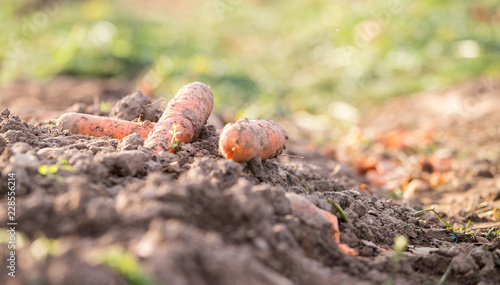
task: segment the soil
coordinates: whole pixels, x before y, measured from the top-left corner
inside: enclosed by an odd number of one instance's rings
[[[376,131],[421,129],[415,125],[426,111],[426,119],[435,118],[429,124],[437,135],[441,148],[453,157],[458,157],[457,152],[473,144],[474,148],[453,163],[454,180],[438,190],[427,190],[406,195],[406,200],[393,194],[393,200],[387,198],[386,184],[377,184],[367,176],[368,171],[357,171],[355,157],[377,157],[379,162],[401,153],[410,156],[409,148],[382,149],[375,141],[365,148],[345,150],[352,159],[336,159],[315,154],[303,159],[283,156],[263,162],[259,172],[254,165],[227,160],[218,154],[218,126],[207,124],[196,141],[183,145],[181,152],[156,154],[143,146],[145,140],[136,133],[121,140],[106,137],[98,138],[72,134],[39,119],[26,122],[13,112],[23,111],[5,100],[0,115],[0,171],[1,175],[0,204],[7,205],[7,181],[10,173],[15,173],[16,184],[17,258],[16,278],[9,277],[7,265],[0,268],[1,284],[437,284],[441,278],[448,284],[500,284],[500,237],[490,235],[496,229],[494,215],[500,192],[498,156],[491,155],[498,150],[499,118],[493,107],[497,101],[486,101],[482,117],[475,111],[459,124],[451,117],[442,119],[442,112],[431,113],[428,104],[414,104],[426,100],[434,106],[448,94],[467,96],[467,85],[442,93],[401,98],[370,114],[362,128]],[[302,195],[320,208],[335,214],[339,218],[340,240],[359,252],[359,256],[349,256],[339,249],[333,237],[330,223],[323,219],[293,209],[285,195],[288,191]],[[117,118],[155,120],[162,107],[145,108],[152,101],[137,94],[123,98],[110,112]],[[463,231],[443,227],[428,211],[423,219],[413,213],[430,205],[442,206],[436,209],[451,222],[461,222],[468,217],[475,217],[477,231]],[[409,242],[404,252],[394,251],[397,236],[405,236]],[[328,197],[339,204],[347,219],[347,223],[329,202]],[[0,224],[7,225],[7,206],[0,208]],[[57,167],[56,171],[43,174],[38,169],[44,165]],[[498,95],[500,84],[488,82],[491,92]],[[486,207],[493,214],[480,216],[477,211]],[[71,104],[52,107],[60,113]],[[2,250],[2,260],[8,259],[9,250]],[[416,175],[411,166],[405,175]],[[489,96],[486,100],[497,100],[498,96]],[[390,125],[397,118],[401,125]]]

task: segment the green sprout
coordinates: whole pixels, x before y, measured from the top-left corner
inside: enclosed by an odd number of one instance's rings
[[[427,212],[432,211],[446,226],[453,229],[455,228],[450,224],[437,214],[437,213],[433,207],[432,207],[429,209],[421,210],[414,213],[414,215],[418,215]]]
[[[37,234],[38,237],[33,241],[29,247],[30,253],[35,260],[42,260],[49,256],[61,256],[62,252],[61,246],[58,240],[48,238],[42,234]]]
[[[107,113],[111,111],[111,104],[107,102],[103,101],[102,100],[99,104],[100,111],[104,113]]]
[[[67,163],[69,162],[65,159],[61,159],[63,160],[58,160],[56,164],[48,165],[42,165],[37,169],[40,174],[59,181],[59,177],[57,176],[57,172],[61,169],[67,170],[70,171],[72,170],[72,166]]]
[[[124,249],[119,247],[110,247],[103,249],[100,253],[100,263],[106,266],[111,268],[118,273],[125,277],[129,284],[136,285],[154,285],[158,284],[154,279],[147,275],[143,268],[141,263],[135,256],[128,252]]]
[[[437,284],[438,285],[442,285],[446,284],[446,279],[451,272],[452,266],[454,262],[454,260],[452,260],[448,266],[444,274],[443,274],[441,278]]]
[[[172,130],[169,130],[169,133],[173,135],[170,145],[168,149],[170,150],[172,148],[176,149],[176,151],[181,151],[182,149],[182,148],[179,144],[179,138],[176,136],[182,133],[181,132],[177,132],[179,125],[173,125],[172,128]]]
[[[468,222],[465,226],[461,227],[455,227],[452,229],[457,230],[464,230],[466,231],[471,230],[471,227],[474,223],[470,221],[468,221]]]
[[[439,216],[433,207],[429,209],[421,210],[413,213],[416,215],[431,211],[449,228],[454,231],[447,237],[447,241],[454,242],[459,242],[462,240],[469,240],[475,235],[469,231],[471,231],[471,227],[474,223],[470,221],[464,226],[459,226],[457,227],[452,225]],[[465,231],[465,233],[457,232],[459,231]]]
[[[486,238],[490,241],[497,237],[498,236],[500,236],[500,229],[496,231],[493,228],[489,230],[486,235]]]
[[[400,235],[395,238],[394,245],[394,253],[392,259],[392,270],[388,281],[384,284],[387,285],[391,285],[395,284],[396,279],[396,275],[400,268],[401,262],[403,256],[403,252],[406,250],[408,243],[408,238],[404,236]]]
[[[335,202],[332,198],[328,198],[327,200],[336,210],[340,215],[343,221],[347,223],[348,221],[348,219],[343,210],[338,203]]]
[[[437,213],[433,207],[432,207],[429,209],[422,210],[415,212],[414,211],[414,215],[418,215],[427,212],[432,211],[447,227],[452,229],[453,230],[458,231],[456,230],[465,231],[471,230],[471,226],[475,224],[474,223],[470,221],[464,226],[462,227],[455,227],[450,224],[446,221],[440,216]]]
[[[52,175],[57,173],[58,169],[57,165],[42,165],[38,168],[38,172],[43,175],[46,176]]]

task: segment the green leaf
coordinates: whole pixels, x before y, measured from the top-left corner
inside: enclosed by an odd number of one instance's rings
[[[47,175],[49,172],[49,166],[47,165],[42,165],[38,168],[38,172],[43,175]]]
[[[458,238],[457,237],[455,233],[454,233],[450,234],[450,236],[446,239],[449,241],[454,241]]]
[[[48,171],[50,174],[54,174],[57,173],[58,169],[58,166],[56,165],[52,165],[48,167]]]
[[[70,165],[62,165],[61,168],[67,170],[72,170],[72,166]]]
[[[111,268],[126,278],[128,284],[139,285],[151,285],[158,284],[155,280],[147,275],[142,265],[138,259],[132,254],[128,252],[124,249],[119,247],[110,247],[104,249],[99,252],[100,258],[100,263],[107,266]]]

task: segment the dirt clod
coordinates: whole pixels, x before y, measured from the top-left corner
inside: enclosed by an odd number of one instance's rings
[[[159,102],[155,103],[148,97],[144,95],[139,91],[131,94],[124,97],[113,106],[110,112],[110,117],[125,120],[131,121],[135,119],[139,119],[141,121],[146,121],[157,122],[163,111],[160,109]]]

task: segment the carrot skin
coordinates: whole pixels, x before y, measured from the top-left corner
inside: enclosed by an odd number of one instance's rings
[[[190,142],[198,137],[203,127],[206,123],[213,107],[214,101],[214,97],[209,87],[201,82],[194,82],[181,88],[170,102],[156,125],[145,141],[145,147],[151,148],[156,154],[166,151],[174,152],[175,148],[167,149],[172,143],[173,134],[169,133],[169,130],[173,130],[173,125],[178,125],[178,144]]]
[[[333,233],[332,235],[340,250],[348,254],[353,256],[357,256],[358,252],[354,249],[350,248],[348,245],[340,243],[340,234],[337,217],[331,213],[320,208],[319,208],[306,198],[300,195],[293,193],[286,193],[286,196],[290,202],[294,210],[297,211],[306,213],[311,214],[315,216],[324,218],[328,222],[332,223],[332,229]]]
[[[249,120],[243,117],[234,123],[227,124],[223,129],[220,135],[219,144],[219,150],[222,155],[227,158],[237,162],[248,161],[255,157],[259,157],[263,160],[274,158],[280,155],[285,148],[286,139],[288,138],[283,128],[276,122],[268,120]]]
[[[56,123],[60,130],[67,130],[74,134],[90,135],[96,137],[108,136],[112,138],[121,139],[130,134],[137,133],[143,138],[147,138],[149,134],[155,125],[154,123],[148,121],[141,123],[136,123],[123,120],[78,113],[67,113],[60,116]]]

